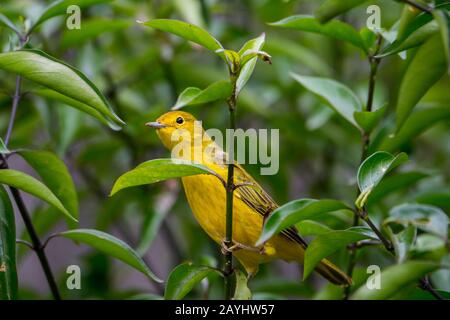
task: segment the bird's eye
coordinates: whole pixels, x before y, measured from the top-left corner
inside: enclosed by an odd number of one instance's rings
[[[183,124],[184,120],[182,117],[178,117],[176,120],[177,123],[179,124]]]

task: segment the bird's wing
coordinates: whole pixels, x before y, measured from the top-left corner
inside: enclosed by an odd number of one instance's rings
[[[248,206],[263,216],[263,220],[264,222],[267,218],[278,206],[270,196],[245,170],[245,169],[238,164],[235,164],[235,181],[234,181],[237,188],[235,191],[236,196],[244,202]],[[291,240],[298,243],[306,248],[307,244],[299,235],[295,227],[291,227],[283,230],[280,234]]]

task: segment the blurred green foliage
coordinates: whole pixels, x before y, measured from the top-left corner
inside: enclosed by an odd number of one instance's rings
[[[223,280],[212,271],[222,265],[221,253],[195,222],[178,182],[171,181],[125,190],[112,197],[107,197],[117,177],[147,160],[168,157],[156,135],[143,125],[170,109],[186,87],[204,88],[229,77],[225,64],[207,50],[170,34],[146,27],[135,22],[160,18],[180,19],[206,29],[227,48],[237,48],[265,31],[266,39],[264,50],[272,56],[272,66],[260,62],[239,98],[237,116],[239,128],[280,128],[280,171],[275,176],[259,176],[259,165],[245,166],[280,205],[298,198],[337,199],[353,207],[360,190],[367,197],[358,201],[393,244],[397,260],[380,245],[361,245],[352,255],[345,245],[361,239],[373,239],[351,229],[354,218],[348,209],[295,222],[318,246],[328,232],[337,232],[344,245],[329,252],[333,261],[346,271],[350,259],[354,259],[354,298],[374,298],[429,299],[432,294],[417,288],[417,280],[428,273],[432,285],[444,296],[449,297],[448,215],[450,208],[450,129],[450,99],[445,24],[448,20],[448,3],[437,1],[444,22],[396,1],[329,1],[293,0],[258,0],[78,1],[82,8],[81,29],[69,30],[66,25],[68,1],[40,15],[54,1],[32,0],[3,0],[0,7],[0,133],[6,133],[19,69],[32,62],[32,57],[12,62],[10,53],[20,48],[39,50],[77,69],[58,69],[62,78],[37,81],[23,73],[21,97],[8,149],[14,151],[22,148],[51,151],[64,161],[74,181],[79,209],[69,209],[70,215],[77,216],[82,227],[107,232],[124,241],[143,257],[126,257],[147,273],[146,264],[160,278],[165,279],[178,264],[190,260],[196,265],[181,264],[173,278],[191,268],[200,284],[174,289],[166,297],[223,298]],[[63,298],[151,299],[164,297],[164,285],[150,281],[140,273],[111,259],[111,250],[90,249],[56,237],[45,247]],[[248,283],[254,299],[306,298],[311,299],[343,299],[343,289],[326,283],[314,275],[304,281],[297,267],[282,262],[261,266],[260,273]],[[362,159],[377,151],[389,151],[393,156],[405,151],[410,161],[362,189],[358,170]],[[45,281],[33,281],[41,272],[36,262],[30,267],[30,249],[20,246],[17,255],[19,282],[18,298],[50,298]],[[52,234],[67,230],[62,215],[42,202],[25,197],[36,230],[42,241]],[[228,109],[223,101],[184,107],[204,122],[204,126],[225,129],[228,124]],[[59,175],[62,171],[42,172],[25,157],[29,167],[17,153],[9,154],[1,147],[11,168],[39,178],[60,198],[48,175]],[[363,285],[369,276],[365,269],[374,263],[383,269],[382,279],[394,284],[373,295]],[[82,290],[66,290],[66,266],[78,263],[82,271]],[[380,7],[381,29],[378,36],[366,28],[367,8],[371,3]],[[73,87],[66,96],[56,89],[69,74]],[[17,238],[31,241],[17,215]],[[333,24],[325,27],[312,16],[281,20],[296,15],[314,15]],[[377,69],[372,96],[369,90],[374,63]],[[111,129],[120,124],[120,118],[127,124],[120,130]],[[416,36],[405,46],[408,32]],[[395,49],[402,45],[409,50],[398,53]],[[367,110],[368,95],[372,97],[371,110]],[[17,36],[25,34],[32,29],[27,40]],[[405,234],[409,225],[414,226],[414,232]],[[345,3],[346,8],[336,8],[336,3]],[[247,287],[238,282],[245,295]]]

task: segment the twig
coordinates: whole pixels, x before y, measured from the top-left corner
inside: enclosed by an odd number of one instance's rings
[[[14,124],[18,106],[20,100],[21,94],[20,96],[22,78],[20,77],[22,76],[17,76],[16,79],[16,85],[12,103],[11,116],[10,116],[4,143],[7,147],[11,137],[12,131]]]
[[[29,234],[33,245],[33,249],[36,253],[43,269],[45,275],[53,296],[55,300],[61,300],[61,296],[57,286],[50,266],[43,247],[38,236],[36,231],[32,223],[30,216],[18,189],[10,186],[9,188],[14,199],[16,203],[25,225]]]
[[[234,177],[234,135],[233,138],[233,143],[230,142],[230,147],[228,151],[227,149],[229,162],[228,167],[228,171],[226,189],[226,234],[224,244],[228,248],[232,246],[233,242],[232,237],[233,207]],[[232,285],[233,263],[233,256],[231,251],[225,251],[225,264],[224,268],[225,290],[225,299],[230,300],[232,296]],[[233,87],[232,93],[230,97],[227,101],[229,108],[229,127],[234,130],[236,129],[235,116],[237,94],[236,89],[236,75],[230,72],[230,76]]]
[[[423,5],[414,1],[410,0],[399,0],[415,8],[430,14],[432,13],[432,8],[429,7],[425,5]]]
[[[423,277],[425,278],[420,279],[419,283],[419,287],[424,290],[427,291],[435,297],[436,299],[441,300],[445,300],[445,298],[437,291],[432,287],[429,281],[428,276]]]
[[[371,220],[369,216],[365,207],[363,207],[363,208],[357,211],[357,213],[361,219],[365,221],[372,230],[383,244],[386,249],[390,252],[394,252],[394,249],[392,244],[381,232]]]
[[[34,250],[34,249],[33,245],[29,242],[21,239],[16,239],[16,243],[21,244],[26,246],[32,250]]]

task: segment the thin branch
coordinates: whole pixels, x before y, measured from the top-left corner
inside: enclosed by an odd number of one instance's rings
[[[11,137],[12,131],[14,124],[18,106],[21,96],[20,94],[21,88],[22,77],[17,75],[16,79],[16,83],[15,92],[13,98],[11,113],[11,115],[9,119],[9,123],[7,128],[7,132],[4,140],[5,146],[8,146]]]
[[[429,292],[432,295],[438,300],[446,300],[440,293],[433,288],[429,281],[429,280],[428,276],[423,277],[425,278],[420,279],[419,283],[419,287],[424,290]]]
[[[405,3],[415,8],[427,13],[431,14],[433,9],[428,6],[424,5],[421,4],[411,0],[400,0],[400,1]]]
[[[235,188],[234,185],[234,135],[232,138],[233,143],[230,142],[230,147],[228,151],[228,155],[230,162],[228,165],[228,169],[226,189],[226,234],[224,242],[225,247],[229,248],[233,245],[232,233],[233,211],[233,193]],[[225,255],[224,277],[225,281],[225,299],[230,300],[232,296],[232,285],[233,263],[233,256],[231,251],[225,251],[224,255]],[[236,89],[236,75],[231,72],[230,76],[233,87],[232,94],[228,100],[229,112],[229,128],[235,130],[236,128],[236,122],[235,115],[237,94]]]
[[[33,245],[29,242],[21,239],[16,239],[16,243],[19,244],[25,245],[26,246],[32,250],[34,250],[34,249]]]
[[[18,189],[10,186],[10,190],[13,197],[16,203],[25,225],[32,241],[34,250],[36,253],[43,269],[45,275],[53,296],[55,300],[61,300],[61,296],[58,288],[53,274],[46,255],[44,249],[42,245],[35,229],[32,223],[30,216],[23,200],[20,194]]]
[[[384,246],[389,252],[394,252],[394,249],[392,243],[386,238],[372,221],[369,217],[366,208],[363,207],[363,208],[357,211],[358,214],[360,218],[366,222],[368,226],[372,229]]]

